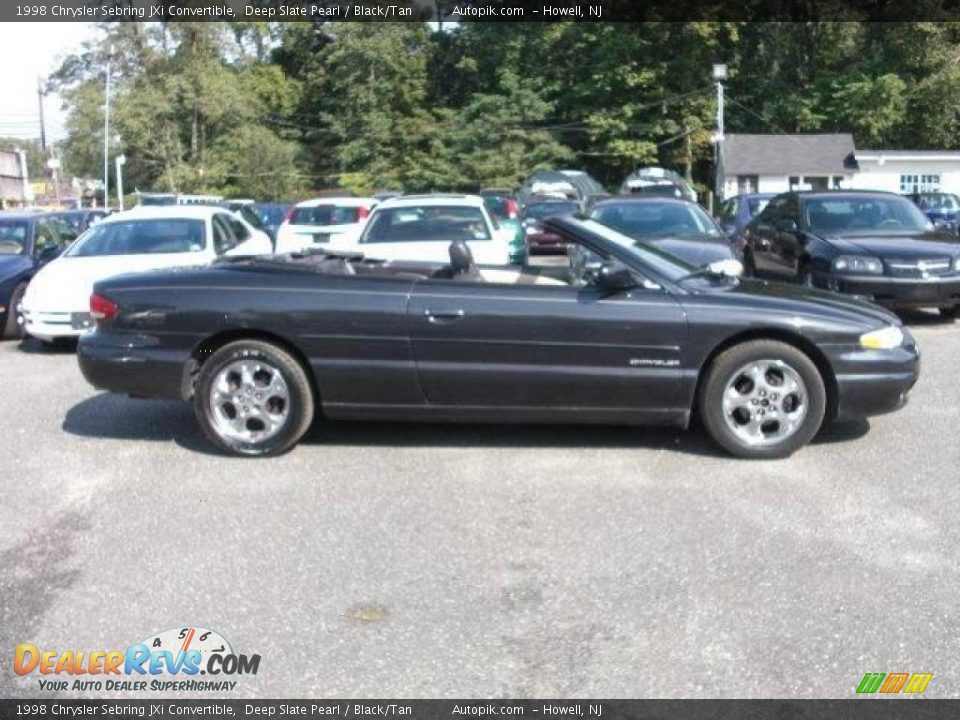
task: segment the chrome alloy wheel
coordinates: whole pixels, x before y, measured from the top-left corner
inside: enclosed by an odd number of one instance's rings
[[[257,443],[272,438],[281,430],[288,420],[290,412],[290,394],[286,380],[277,368],[262,360],[237,360],[227,365],[218,373],[210,389],[209,404],[215,430],[224,438],[250,443]]]
[[[746,445],[755,446],[771,445],[780,442],[796,433],[800,429],[807,414],[808,401],[807,388],[800,374],[792,367],[780,360],[764,359],[746,364],[731,375],[723,394],[723,416],[728,428]]]

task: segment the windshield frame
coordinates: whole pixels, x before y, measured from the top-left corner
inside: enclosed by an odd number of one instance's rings
[[[652,275],[675,285],[697,272],[700,268],[681,259],[643,240],[628,236],[590,217],[578,216],[574,218],[561,218],[565,221],[573,219],[588,233],[594,235],[615,248],[614,253],[637,271],[645,275]]]

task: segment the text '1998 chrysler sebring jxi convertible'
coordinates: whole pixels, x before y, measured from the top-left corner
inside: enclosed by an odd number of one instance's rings
[[[466,242],[451,236],[448,263],[372,259],[330,249],[266,258],[225,258],[208,267],[150,272],[107,279],[95,284],[90,311],[98,320],[96,330],[81,339],[78,356],[83,375],[96,387],[137,396],[190,400],[207,437],[222,449],[241,455],[276,455],[296,445],[318,414],[330,419],[656,424],[686,427],[696,412],[712,438],[733,455],[751,458],[783,458],[807,444],[826,420],[872,416],[901,408],[919,373],[917,344],[895,316],[871,304],[812,289],[730,277],[691,265],[592,220],[557,216],[543,223],[566,241],[566,261],[551,266],[476,266]]]

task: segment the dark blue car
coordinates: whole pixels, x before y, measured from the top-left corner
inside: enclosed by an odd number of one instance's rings
[[[749,194],[741,194],[727,199],[722,202],[716,217],[718,223],[738,253],[742,253],[744,246],[743,230],[753,217],[761,212],[775,195],[774,193],[753,193]]]
[[[22,320],[19,315],[19,305],[30,280],[40,267],[57,257],[76,238],[77,233],[73,227],[53,214],[18,212],[0,212],[0,339],[22,338]]]
[[[910,196],[914,203],[919,207],[938,230],[945,230],[956,233],[960,227],[960,199],[954,194],[938,192],[928,192],[924,193],[918,193]]]

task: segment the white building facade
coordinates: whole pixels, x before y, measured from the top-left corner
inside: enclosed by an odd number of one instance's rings
[[[858,166],[853,182],[856,189],[878,190],[902,194],[911,194],[919,192],[940,192],[960,194],[960,151],[857,150],[855,154]]]

